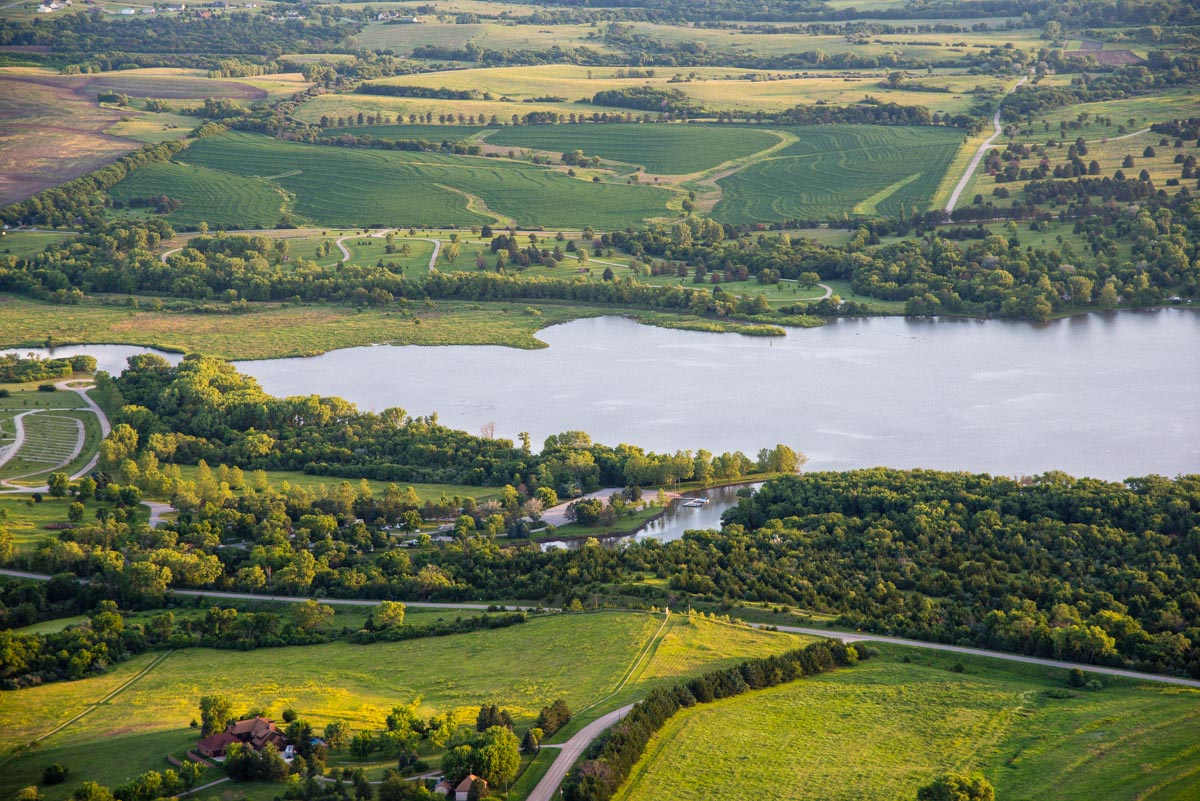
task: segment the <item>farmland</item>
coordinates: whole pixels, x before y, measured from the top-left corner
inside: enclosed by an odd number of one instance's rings
[[[788,147],[733,174],[718,181],[723,194],[713,211],[713,217],[724,222],[741,223],[787,218],[811,219],[840,214],[891,215],[925,209],[962,141],[962,132],[943,129],[831,125],[827,126],[786,128],[800,140]]]
[[[239,652],[234,660],[229,652],[195,648],[172,653],[111,700],[41,743],[37,751],[8,762],[0,772],[0,793],[7,794],[33,781],[45,765],[56,760],[78,766],[80,774],[112,785],[141,770],[160,767],[164,754],[195,742],[196,734],[188,726],[200,695],[214,690],[230,694],[238,711],[258,706],[276,715],[289,706],[316,725],[343,719],[356,728],[380,727],[389,708],[419,699],[421,715],[451,712],[461,724],[473,720],[479,704],[497,700],[526,725],[544,704],[561,697],[576,711],[612,693],[660,630],[662,617],[627,612],[536,618],[523,625],[474,634],[362,646],[345,643]],[[32,688],[0,697],[0,746],[5,752],[46,732],[152,665],[157,655],[146,654],[118,666],[105,676]],[[746,631],[731,639],[722,624],[679,622],[668,627],[671,637],[657,645],[663,656],[640,662],[646,678],[630,678],[631,689],[753,655],[765,655],[789,648],[798,640],[788,635]],[[77,784],[75,767],[68,784],[48,789],[50,801],[67,797]],[[123,755],[118,764],[104,757],[116,749]]]
[[[193,227],[204,221],[214,228],[251,228],[270,227],[279,222],[285,199],[279,189],[262,179],[243,177],[199,166],[170,163],[146,165],[108,190],[113,199],[129,204],[132,200],[167,196],[181,203],[183,207],[165,216],[171,224]]]
[[[596,125],[507,127],[488,134],[485,140],[487,144],[567,153],[580,148],[586,156],[598,155],[603,159],[641,166],[647,173],[680,174],[700,172],[717,166],[729,160],[752,155],[777,143],[780,137],[765,130],[750,130],[739,127],[676,125]]]
[[[1200,693],[1116,680],[1102,689],[1064,692],[1064,673],[890,648],[882,656],[857,667],[681,712],[654,739],[619,798],[623,801],[758,796],[786,799],[890,799],[915,797],[916,789],[940,772],[979,770],[995,784],[997,798],[1025,801],[1050,797],[1058,799],[1186,799],[1200,790],[1194,730],[1200,717]],[[962,673],[951,671],[954,661],[965,665]]]
[[[614,227],[668,214],[669,191],[652,187],[589,183],[552,170],[508,161],[438,154],[337,149],[312,145],[284,144],[253,134],[225,134],[200,140],[182,156],[188,163],[245,176],[268,176],[295,197],[294,213],[319,224],[332,226],[442,224],[480,224],[511,219],[525,225]]]

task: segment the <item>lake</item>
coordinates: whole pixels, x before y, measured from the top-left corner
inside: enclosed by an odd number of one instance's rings
[[[750,455],[781,442],[809,454],[808,469],[847,469],[871,466],[918,467],[1022,475],[1054,470],[1114,480],[1151,473],[1170,475],[1200,471],[1200,315],[1189,309],[1081,315],[1044,324],[953,319],[923,320],[894,317],[836,321],[819,329],[789,330],[787,337],[761,338],[652,328],[614,317],[581,320],[545,329],[538,336],[550,346],[536,352],[489,346],[381,346],[344,349],[315,357],[239,363],[276,396],[315,393],[342,396],[369,410],[398,406],[417,416],[436,412],[441,423],[474,432],[494,423],[496,436],[512,438],[529,431],[536,447],[550,434],[578,428],[607,444],[632,443],[654,450],[742,450]],[[111,371],[139,347],[91,346],[57,349],[57,353],[91,352]]]

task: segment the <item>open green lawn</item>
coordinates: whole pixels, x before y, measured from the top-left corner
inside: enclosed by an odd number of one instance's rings
[[[15,231],[4,231],[0,238],[0,257],[7,256],[26,257],[38,254],[51,244],[56,244],[75,235],[74,232],[65,231],[61,232],[54,231],[50,232],[14,230]]]
[[[604,159],[642,166],[648,173],[685,174],[703,171],[733,159],[747,156],[770,147],[779,141],[779,136],[763,130],[734,127],[675,124],[625,125],[585,125],[526,126],[502,128],[486,136],[488,144],[566,153],[579,149],[587,156],[597,155]]]
[[[677,715],[652,741],[627,786],[616,797],[622,801],[750,797],[836,801],[843,799],[890,801],[915,797],[916,790],[942,771],[980,771],[995,785],[997,798],[1013,801],[1048,799],[1182,801],[1200,794],[1200,695],[1198,691],[1107,679],[1103,691],[1077,690],[1062,700],[1046,693],[1065,689],[1065,671],[890,647],[879,657],[852,668],[695,708]],[[966,666],[963,674],[950,670],[955,661]]]
[[[36,502],[28,495],[0,494],[0,526],[6,527],[13,536],[18,553],[32,552],[44,541],[57,537],[57,531],[44,529],[47,525],[68,522],[68,509],[73,500],[66,498],[43,497],[42,502]],[[85,522],[93,520],[98,509],[102,507],[112,508],[112,504],[90,500],[85,505]],[[136,513],[144,519],[149,515],[145,507],[139,507]]]
[[[718,181],[723,196],[713,210],[714,218],[724,222],[743,223],[791,218],[811,219],[843,214],[894,216],[901,211],[925,210],[964,137],[956,129],[831,125],[794,127],[785,129],[799,137],[799,141]]]
[[[165,767],[164,754],[194,743],[196,735],[189,727],[199,696],[210,691],[231,694],[239,711],[259,704],[276,716],[288,706],[319,726],[332,720],[348,720],[355,728],[380,727],[390,706],[421,699],[421,713],[453,712],[462,723],[472,722],[479,704],[494,701],[513,712],[520,726],[527,725],[542,705],[562,696],[577,711],[622,689],[607,705],[643,691],[651,683],[791,647],[798,639],[784,635],[733,628],[713,622],[672,621],[657,641],[663,617],[638,613],[605,612],[537,618],[516,627],[447,637],[359,646],[346,643],[237,652],[195,649],[173,652],[114,697],[45,741],[35,751],[0,764],[0,797],[34,782],[45,765],[58,760],[72,768],[69,782],[46,793],[50,801],[64,799],[86,777],[112,785],[145,769]],[[162,655],[148,653],[115,667],[106,675],[81,681],[50,684],[0,695],[0,754],[33,740],[132,680]]]
[[[181,202],[181,208],[165,216],[172,224],[195,225],[205,221],[213,228],[249,228],[272,227],[280,221],[285,198],[278,188],[258,177],[245,177],[199,166],[174,163],[154,163],[143,166],[109,189],[109,194],[116,200],[128,204],[136,198],[150,198],[164,195]]]
[[[668,216],[669,191],[653,187],[597,183],[569,178],[562,172],[507,160],[425,153],[342,148],[281,142],[256,134],[230,133],[202,139],[180,156],[188,163],[247,177],[268,177],[294,196],[293,213],[323,225],[369,225],[480,224],[511,219],[525,225],[610,228],[639,223],[646,218]],[[211,207],[231,213],[219,197]]]

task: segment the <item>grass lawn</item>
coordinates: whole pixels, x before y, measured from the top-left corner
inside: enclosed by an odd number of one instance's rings
[[[620,800],[767,797],[778,799],[879,799],[914,798],[916,789],[941,772],[979,770],[996,786],[997,797],[1014,801],[1041,799],[1192,799],[1200,788],[1200,743],[1194,735],[1200,719],[1200,692],[1117,680],[1100,691],[1076,690],[1067,698],[1053,698],[1045,692],[1065,690],[1065,671],[890,647],[881,656],[853,668],[695,708],[677,715],[652,741],[629,783],[617,796]],[[965,665],[963,674],[950,670],[955,661]]]
[[[27,495],[10,495],[0,495],[0,526],[7,528],[14,538],[18,553],[33,552],[41,542],[57,537],[57,532],[46,530],[44,526],[55,523],[64,523],[68,521],[68,510],[72,499],[45,496],[41,502],[35,502]],[[93,500],[86,503],[85,521],[92,521],[97,510],[102,507],[111,508],[112,504],[102,503]],[[149,515],[144,507],[139,507],[143,516]]]

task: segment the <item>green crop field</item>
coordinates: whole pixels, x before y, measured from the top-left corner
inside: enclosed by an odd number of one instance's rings
[[[797,639],[776,633],[735,630],[713,622],[675,623],[670,642],[658,640],[663,617],[632,613],[606,613],[538,618],[517,627],[454,636],[361,646],[345,643],[236,652],[196,649],[178,650],[154,665],[160,654],[145,654],[113,668],[107,675],[78,681],[55,683],[0,695],[0,751],[5,753],[40,736],[129,682],[122,692],[41,743],[36,750],[0,765],[0,797],[36,781],[44,766],[56,760],[71,767],[71,780],[46,792],[49,801],[66,798],[83,777],[113,785],[142,770],[162,768],[165,754],[195,742],[196,733],[188,727],[200,695],[211,692],[229,693],[239,712],[258,705],[277,715],[290,706],[319,727],[332,720],[345,720],[355,727],[379,727],[391,706],[420,699],[422,714],[453,712],[461,723],[471,722],[480,703],[495,701],[511,711],[520,724],[527,724],[544,704],[560,697],[578,711],[620,689],[632,692],[644,684],[635,674],[645,669],[651,682],[786,649]],[[666,655],[663,667],[656,667],[655,645]]]
[[[525,225],[614,228],[669,214],[666,205],[672,194],[656,187],[598,184],[570,178],[563,173],[518,162],[441,154],[337,148],[280,142],[260,135],[233,133],[204,138],[181,155],[188,163],[245,176],[268,176],[295,196],[294,213],[325,225],[365,225],[478,224],[511,219]]]
[[[502,128],[486,136],[487,144],[561,152],[569,152],[580,148],[588,156],[597,155],[604,159],[642,166],[648,173],[685,174],[707,170],[732,159],[745,157],[766,149],[780,141],[780,137],[767,131],[737,127],[673,125],[588,125],[527,126]]]
[[[963,133],[954,129],[833,125],[786,128],[800,141],[717,182],[724,193],[714,209],[713,217],[727,223],[743,223],[791,218],[816,218],[845,213],[896,216],[902,207],[909,213],[913,207],[924,211],[963,139]]]
[[[114,199],[127,203],[133,199],[166,195],[181,202],[182,208],[167,215],[167,221],[177,224],[194,225],[204,221],[214,228],[223,227],[232,229],[270,227],[279,222],[285,197],[279,190],[266,181],[216,171],[199,166],[170,163],[156,163],[143,166],[109,189],[109,193]]]
[[[1063,699],[1065,671],[888,647],[882,656],[853,668],[695,708],[677,715],[652,741],[628,784],[616,797],[622,801],[749,797],[873,801],[914,798],[917,789],[942,771],[980,771],[996,786],[996,797],[1011,801],[1046,799],[1182,801],[1200,794],[1200,743],[1195,734],[1200,721],[1200,691],[1106,679],[1102,690],[1075,690]],[[962,662],[966,672],[952,672],[953,662]]]
[[[371,136],[377,139],[396,140],[424,140],[432,142],[459,142],[489,128],[484,126],[423,124],[372,125],[337,127],[327,129],[320,134],[324,137],[333,137],[343,134],[352,134],[358,136]]]

